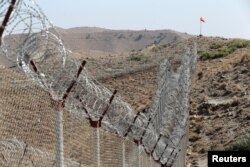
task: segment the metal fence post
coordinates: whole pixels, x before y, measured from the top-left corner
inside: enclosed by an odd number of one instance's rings
[[[57,142],[56,149],[56,166],[59,167],[64,167],[64,146],[63,129],[63,112],[64,111],[60,110],[56,112],[56,135],[57,139],[56,137]]]
[[[98,126],[96,129],[96,147],[97,151],[96,149],[97,153],[96,151],[97,161],[97,167],[100,167],[100,131],[98,130],[100,130]]]
[[[126,149],[124,141],[122,143],[122,167],[125,167],[126,165]]]

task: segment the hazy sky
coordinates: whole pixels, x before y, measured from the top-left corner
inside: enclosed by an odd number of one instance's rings
[[[250,0],[170,0],[91,0],[36,0],[37,2],[51,21],[57,26],[65,28],[84,26],[93,26],[114,29],[147,29],[151,30],[158,29],[171,29],[192,34],[199,34],[199,19],[201,15],[206,19],[206,23],[203,26],[203,34],[207,36],[237,37],[250,39]]]

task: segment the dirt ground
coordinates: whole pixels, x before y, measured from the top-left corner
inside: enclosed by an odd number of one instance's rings
[[[197,68],[196,74],[193,83],[190,104],[191,102],[190,119],[190,131],[189,138],[190,144],[188,152],[189,162],[194,166],[201,162],[202,157],[205,157],[208,150],[223,150],[228,146],[250,131],[249,127],[250,125],[250,90],[249,86],[250,82],[250,50],[242,51],[222,59],[217,59],[209,61],[199,62]]]

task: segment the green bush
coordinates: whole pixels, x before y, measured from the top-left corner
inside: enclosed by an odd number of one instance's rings
[[[221,49],[212,51],[205,52],[201,52],[200,57],[201,60],[205,60],[219,58],[227,56],[229,53],[230,52],[226,49]]]
[[[221,44],[217,43],[213,43],[210,45],[210,49],[218,49],[222,47],[223,45],[220,43]]]
[[[161,48],[166,48],[172,45],[169,43],[168,43],[166,44],[161,45]]]
[[[219,48],[215,54],[215,58],[218,58],[226,56],[230,54],[229,49],[227,48],[220,48],[220,50]]]
[[[244,40],[239,40],[235,39],[235,40],[230,41],[227,43],[227,47],[232,48],[245,48],[249,46],[250,46],[250,41]]]
[[[199,55],[200,55],[204,52],[202,50],[198,50],[197,53]]]
[[[153,52],[158,52],[165,48],[169,47],[172,45],[170,43],[166,43],[168,44],[156,45],[150,50]]]
[[[142,58],[140,56],[132,55],[131,55],[129,60],[134,61],[141,61]]]
[[[203,60],[219,58],[224,57],[236,51],[237,49],[242,48],[250,47],[250,41],[244,40],[235,39],[228,42],[222,43],[213,43],[209,46],[209,50],[205,51],[197,51],[198,55],[200,55],[200,59]]]
[[[238,49],[235,47],[230,47],[229,49],[229,53],[232,53]]]
[[[249,133],[242,138],[237,141],[231,145],[225,148],[227,149],[224,150],[237,151],[250,151],[250,133]]]
[[[149,62],[149,57],[145,56],[143,53],[135,52],[133,53],[129,56],[129,60],[134,61],[138,61]]]
[[[210,58],[211,58],[211,54],[208,52],[201,52],[200,55],[200,59],[202,60],[206,60]]]

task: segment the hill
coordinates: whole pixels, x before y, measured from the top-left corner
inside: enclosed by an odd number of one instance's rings
[[[138,31],[132,30],[111,30],[102,28],[92,27],[78,27],[66,29],[58,27],[55,27],[67,48],[73,51],[73,54],[77,57],[85,57],[92,58],[96,57],[112,55],[114,54],[118,55],[122,54],[126,54],[132,51],[132,50],[136,51],[144,49],[144,48],[153,44],[166,44],[179,42],[183,40],[187,39],[191,37],[191,35],[170,30],[157,30],[153,31],[149,30],[142,30]],[[5,58],[0,56],[0,65],[4,65],[8,67],[16,65]],[[21,35],[15,34],[16,38],[21,38]]]
[[[58,28],[64,42],[72,51],[77,52],[98,51],[116,53],[127,52],[133,50],[139,50],[144,48],[147,46],[154,44],[164,44],[168,43],[177,42],[190,37],[190,35],[169,30],[158,30],[154,31],[148,30],[140,30],[136,31],[130,30],[112,30],[93,27],[79,27],[75,28],[65,29]]]

